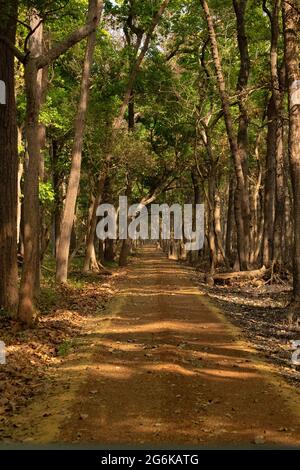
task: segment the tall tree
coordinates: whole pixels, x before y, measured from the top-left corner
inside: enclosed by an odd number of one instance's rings
[[[248,127],[249,120],[245,101],[247,96],[247,87],[249,79],[250,69],[250,61],[248,45],[248,40],[246,30],[246,21],[245,17],[248,0],[233,0],[233,4],[235,12],[236,18],[237,39],[240,57],[240,68],[237,85],[239,112],[240,110],[237,138],[238,151],[242,164],[244,178],[244,182],[242,202],[242,211],[244,231],[243,242],[247,263],[249,262],[250,250],[251,245],[250,236],[250,215],[249,192],[248,169],[248,154],[249,150]],[[236,197],[240,197],[239,192]]]
[[[25,42],[25,52],[20,51],[6,36],[0,36],[0,41],[9,47],[24,66],[26,97],[26,133],[28,149],[28,164],[25,178],[24,199],[24,257],[18,309],[18,316],[21,322],[30,326],[34,323],[36,316],[34,305],[34,293],[36,284],[37,268],[37,260],[39,256],[39,186],[40,152],[39,118],[40,106],[39,70],[48,66],[52,63],[61,55],[96,29],[99,21],[98,16],[91,16],[90,12],[94,10],[96,0],[89,0],[89,8],[88,19],[85,25],[76,30],[64,39],[42,54],[27,49],[28,40],[37,30],[31,30]]]
[[[75,210],[80,178],[82,154],[83,143],[85,127],[85,121],[89,96],[91,70],[96,42],[96,29],[88,36],[82,74],[80,95],[76,119],[75,120],[75,129],[73,146],[72,150],[71,167],[61,226],[60,235],[56,259],[56,282],[63,283],[67,281],[68,271],[68,262],[72,228],[74,220]],[[96,17],[96,27],[99,23],[103,4],[102,0],[92,0],[90,4],[89,16],[88,20],[91,21]]]
[[[5,103],[0,105],[0,222],[0,307],[12,315],[16,314],[18,302],[18,282],[17,259],[17,208],[18,142],[15,95],[14,62],[14,53],[10,47],[4,42],[0,40],[0,78],[5,84]],[[13,46],[15,44],[17,19],[18,15],[18,0],[14,0],[7,2],[4,0],[0,0],[0,37],[4,37],[8,39]]]
[[[280,77],[280,67],[278,61],[278,54],[280,29],[279,24],[280,0],[275,0],[271,9],[267,8],[267,2],[263,1],[263,8],[270,21],[271,29],[270,68],[270,82],[271,96],[268,105],[267,113],[268,125],[266,159],[264,214],[263,251],[263,264],[268,267],[278,259],[282,233],[284,197],[283,186],[283,127],[282,120],[283,94],[282,85]]]
[[[165,0],[161,3],[160,7],[154,15],[144,39],[143,44],[134,62],[131,70],[121,106],[117,117],[114,124],[114,127],[116,130],[120,128],[127,108],[131,100],[132,95],[135,82],[141,65],[149,48],[152,37],[161,17],[169,4],[171,0]],[[142,41],[142,36],[138,41],[138,46]]]
[[[299,61],[300,57],[299,34],[299,22],[300,18],[298,4],[297,0],[283,0],[283,15],[285,54],[289,102],[289,151],[293,197],[294,239],[293,296],[294,304],[298,310],[300,303],[300,101],[299,97],[300,81],[300,76]]]
[[[241,270],[247,270],[248,266],[248,255],[245,244],[245,225],[244,221],[243,210],[248,204],[247,198],[247,194],[245,190],[247,184],[245,179],[243,167],[243,161],[237,139],[233,124],[232,114],[231,114],[229,97],[225,81],[224,76],[213,18],[207,0],[200,0],[201,4],[203,8],[208,28],[208,31],[219,90],[230,148],[235,170],[236,180],[237,181],[235,197],[235,214],[237,229],[237,238],[239,262]]]

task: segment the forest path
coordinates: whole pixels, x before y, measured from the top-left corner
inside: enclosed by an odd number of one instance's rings
[[[286,386],[272,377],[267,366],[255,360],[255,355],[237,336],[237,332],[200,294],[191,277],[191,271],[175,262],[167,260],[161,252],[149,247],[143,249],[137,262],[128,269],[128,274],[121,282],[118,295],[111,305],[112,318],[110,324],[98,335],[93,338],[97,343],[93,367],[89,368],[87,380],[81,388],[70,419],[63,426],[60,439],[68,441],[94,442],[108,444],[180,444],[253,443],[300,444],[300,414],[299,397],[290,396]],[[84,417],[79,426],[78,416]]]
[[[82,344],[80,356],[66,361],[65,371],[73,372],[72,384],[77,381],[77,390],[70,400],[61,401],[54,395],[51,402],[56,404],[56,413],[63,417],[58,434],[54,407],[48,402],[50,425],[52,420],[52,430],[56,425],[56,435],[47,438],[32,436],[33,441],[76,443],[147,445],[184,445],[273,444],[291,445],[300,444],[300,402],[298,394],[276,376],[271,370],[241,338],[241,333],[225,320],[224,316],[213,307],[199,291],[190,269],[166,258],[162,252],[150,247],[144,247],[120,281],[117,294],[111,302],[105,317],[94,320],[94,324],[90,323]]]

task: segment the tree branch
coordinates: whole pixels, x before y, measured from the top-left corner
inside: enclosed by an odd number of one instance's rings
[[[24,64],[26,59],[26,54],[23,53],[12,43],[10,41],[7,37],[0,35],[0,41],[1,41],[12,51],[15,56],[20,62]]]
[[[262,4],[263,12],[268,16],[271,23],[272,23],[272,15],[268,7],[267,6],[267,0],[263,0]]]
[[[100,15],[101,15],[103,6],[103,2],[99,0],[94,0],[100,4],[101,2],[101,8],[99,4],[98,15],[91,18],[91,14],[94,10],[93,3],[94,2],[90,1],[88,17],[88,22],[77,30],[72,33],[66,38],[59,43],[53,46],[47,53],[42,55],[37,58],[36,63],[39,69],[49,65],[57,59],[61,55],[76,44],[86,37],[91,33],[96,30]]]
[[[41,25],[43,22],[43,20],[40,20],[33,30],[30,26],[30,30],[27,36],[26,37],[24,45],[24,50],[26,54],[29,52],[28,49],[27,44],[28,46],[28,42],[31,36],[33,36],[33,35]]]
[[[156,13],[152,19],[148,32],[146,34],[143,46],[140,52],[137,57],[130,74],[127,86],[119,114],[114,123],[114,129],[118,129],[121,127],[125,112],[127,107],[130,100],[132,90],[138,73],[141,65],[147,52],[155,29],[158,24],[160,19],[168,5],[171,0],[164,0],[161,4],[159,9]]]

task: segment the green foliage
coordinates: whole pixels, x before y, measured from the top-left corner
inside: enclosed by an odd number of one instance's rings
[[[63,357],[67,356],[68,355],[74,351],[76,345],[76,341],[74,340],[67,340],[63,342],[57,347],[57,355]]]
[[[128,180],[131,184],[133,201],[138,201],[152,193],[164,182],[172,181],[171,187],[158,195],[159,200],[191,202],[192,194],[191,174],[199,163],[203,172],[202,185],[205,190],[211,168],[215,164],[219,188],[223,187],[232,171],[232,165],[213,62],[208,40],[207,28],[200,2],[192,0],[172,0],[152,38],[151,43],[134,85],[135,129],[129,133],[127,127],[128,113],[126,113],[123,128],[116,134],[112,131],[114,120],[118,115],[131,70],[137,54],[134,46],[137,39],[136,31],[143,31],[144,37],[161,0],[106,0],[102,25],[97,34],[97,41],[90,83],[90,98],[86,122],[79,196],[77,202],[76,227],[78,236],[86,231],[87,216],[92,196],[96,193],[99,176],[103,170],[106,153],[112,154],[109,178],[111,201],[117,201],[120,194],[124,194]],[[40,201],[45,211],[49,227],[52,222],[54,210],[62,205],[70,168],[75,113],[77,108],[86,40],[82,41],[62,56],[49,69],[49,82],[46,99],[39,120],[47,127],[47,145],[44,151],[45,169],[44,181],[40,183]],[[266,107],[270,93],[269,55],[270,51],[270,20],[263,13],[261,0],[249,0],[246,15],[246,31],[249,44],[250,74],[245,100],[249,122],[248,164],[254,181],[258,170],[256,148],[258,132],[266,136]],[[229,92],[234,126],[237,131],[239,112],[237,100],[237,85],[240,63],[236,34],[236,21],[232,0],[210,0],[227,87]],[[85,22],[88,0],[25,0],[21,2],[20,18],[26,22],[30,8],[36,8],[44,19],[47,41],[52,45]],[[17,100],[19,125],[24,123],[26,103],[23,74],[17,69]],[[202,137],[205,126],[209,129],[213,159],[206,152]],[[22,48],[27,32],[26,27],[20,24],[18,28],[18,45]],[[283,56],[282,34],[279,37],[279,62]],[[263,137],[259,150],[261,157],[266,151]],[[53,162],[53,145],[58,153]],[[57,180],[57,188],[53,182],[54,172]],[[130,31],[130,20],[134,27]]]
[[[54,191],[51,183],[49,182],[40,182],[39,187],[39,196],[41,204],[46,206],[47,205],[53,204],[55,197]]]

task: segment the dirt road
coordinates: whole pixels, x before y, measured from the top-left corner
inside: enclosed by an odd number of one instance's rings
[[[71,370],[71,390],[76,381],[76,391],[71,399],[62,401],[52,393],[52,403],[56,403],[56,409],[48,402],[50,426],[53,432],[46,439],[41,431],[30,439],[35,442],[50,439],[58,442],[143,445],[205,445],[224,444],[267,445],[271,444],[300,445],[300,396],[279,379],[248,345],[244,343],[239,332],[224,319],[222,313],[213,308],[199,292],[189,269],[166,259],[162,253],[154,248],[143,248],[138,258],[128,269],[128,273],[120,282],[118,292],[104,317],[96,320],[90,325],[81,347],[80,358],[71,358],[62,373],[66,377]],[[63,417],[58,427],[55,420],[59,414]]]

